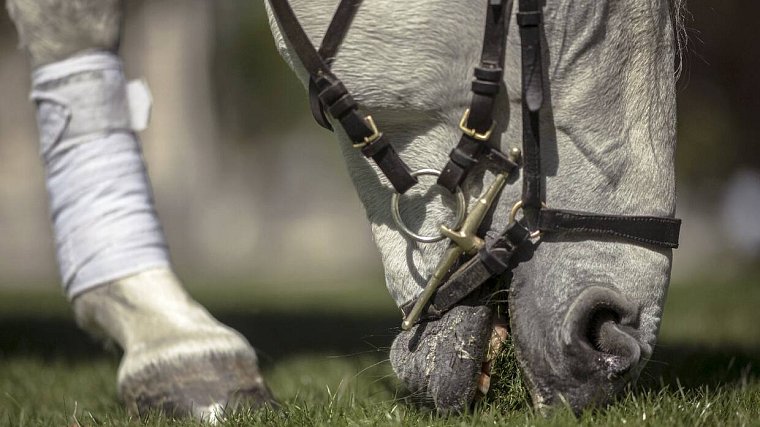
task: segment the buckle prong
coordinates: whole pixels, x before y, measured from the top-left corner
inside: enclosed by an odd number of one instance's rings
[[[472,138],[480,141],[485,142],[489,141],[492,135],[496,122],[492,121],[490,128],[486,132],[482,133],[478,133],[476,129],[467,127],[467,123],[470,115],[470,110],[471,109],[467,108],[464,113],[460,121],[459,126],[460,130],[466,135]]]
[[[367,115],[364,119],[367,124],[373,132],[370,136],[364,138],[363,142],[352,144],[353,148],[362,148],[378,140],[382,135],[375,123],[371,115]]]

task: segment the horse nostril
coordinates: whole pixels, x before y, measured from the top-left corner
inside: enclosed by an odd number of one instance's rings
[[[588,325],[585,336],[589,344],[597,351],[605,353],[611,353],[608,341],[605,336],[605,330],[609,329],[611,324],[620,324],[620,315],[609,309],[602,309],[595,312],[590,315]]]
[[[598,286],[592,286],[585,289],[571,305],[564,322],[563,339],[569,357],[580,359],[575,362],[587,365],[593,360],[601,361],[609,370],[616,374],[623,374],[638,364],[641,356],[641,351],[637,336],[638,311],[635,305],[619,292],[610,288]]]

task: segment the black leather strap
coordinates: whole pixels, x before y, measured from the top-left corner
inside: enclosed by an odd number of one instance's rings
[[[318,53],[328,64],[332,64],[339,48],[346,35],[363,0],[341,0],[339,4],[323,39]]]
[[[524,165],[523,172],[523,199],[524,207],[528,210],[536,210],[542,207],[541,181],[540,146],[541,137],[540,130],[539,113],[543,103],[543,81],[540,25],[542,20],[542,13],[538,0],[520,0],[517,16],[517,22],[520,28],[522,65],[522,105],[523,151]]]
[[[318,53],[327,66],[331,66],[339,48],[346,35],[363,0],[341,0],[335,12],[320,46]],[[319,101],[317,88],[313,77],[309,83],[309,93],[310,109],[315,120],[321,126],[331,131],[334,130],[326,115],[323,104]]]
[[[507,32],[512,0],[488,0],[488,6],[481,58],[479,66],[475,68],[472,89],[473,93],[465,126],[481,134],[485,134],[493,127],[494,121],[493,112],[496,99],[499,93],[503,79],[503,73]],[[457,145],[450,154],[450,158],[438,179],[438,184],[453,193],[466,177],[471,168],[476,164],[481,156],[490,148],[488,142],[463,133]]]
[[[520,0],[517,21],[520,31],[522,51],[522,86],[523,144],[523,193],[522,200],[527,219],[532,220],[531,212],[537,213],[537,224],[529,224],[544,232],[567,232],[610,235],[641,243],[673,248],[677,248],[681,220],[662,217],[603,215],[582,212],[575,212],[542,208],[543,204],[540,152],[541,141],[540,124],[540,113],[544,98],[541,41],[542,11],[538,0]]]
[[[283,33],[286,37],[313,81],[313,90],[321,104],[333,117],[339,121],[350,139],[356,145],[362,147],[362,153],[374,161],[399,193],[404,193],[418,182],[412,175],[409,168],[401,159],[391,144],[384,139],[381,134],[371,127],[366,117],[359,113],[357,104],[340,80],[332,73],[329,66],[318,53],[307,36],[287,0],[270,0],[272,10],[277,18]],[[342,5],[344,9],[339,8],[338,12],[347,16],[355,12],[359,2]],[[335,23],[335,31],[345,34],[346,29]],[[337,38],[340,34],[333,36]]]
[[[546,232],[565,232],[604,235],[608,235],[623,238],[634,242],[670,248],[677,248],[679,244],[679,239],[681,220],[667,217],[606,215],[551,209],[541,209],[539,216],[539,230]]]
[[[334,130],[326,115],[323,104],[319,101],[318,93],[314,79],[310,78],[308,90],[309,94],[309,102],[310,110],[315,121],[322,127],[330,131],[334,131]]]
[[[285,35],[305,68],[311,76],[331,75],[329,68],[319,55],[301,26],[295,14],[287,0],[270,0],[270,4],[284,35]]]
[[[369,124],[366,117],[359,113],[357,104],[342,83],[335,76],[326,74],[314,80],[320,102],[324,105],[332,116],[339,121],[344,130],[354,144],[362,144],[361,152],[367,157],[374,161],[396,190],[402,194],[417,183],[417,179],[411,175],[411,171],[398,155],[393,147],[382,134],[376,134]],[[371,142],[367,140],[374,137]]]

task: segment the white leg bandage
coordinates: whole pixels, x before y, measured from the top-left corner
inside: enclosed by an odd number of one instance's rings
[[[111,53],[97,52],[78,56],[34,70],[31,98],[36,102],[42,159],[44,163],[59,264],[64,287],[70,299],[96,286],[152,268],[169,266],[167,246],[154,209],[150,186],[135,131],[146,127],[150,108],[150,94],[141,82],[126,84],[120,59]]]

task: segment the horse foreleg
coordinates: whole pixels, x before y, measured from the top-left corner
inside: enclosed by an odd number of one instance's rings
[[[34,68],[32,98],[36,101],[40,139],[62,279],[80,326],[119,344],[125,350],[118,377],[119,394],[129,409],[139,413],[158,408],[176,415],[190,415],[216,420],[221,411],[243,399],[256,404],[271,399],[260,375],[254,350],[241,335],[220,323],[187,295],[171,270],[167,248],[156,214],[136,131],[146,124],[149,95],[137,85],[128,87],[117,52],[122,10],[121,0],[9,0],[7,5]]]

